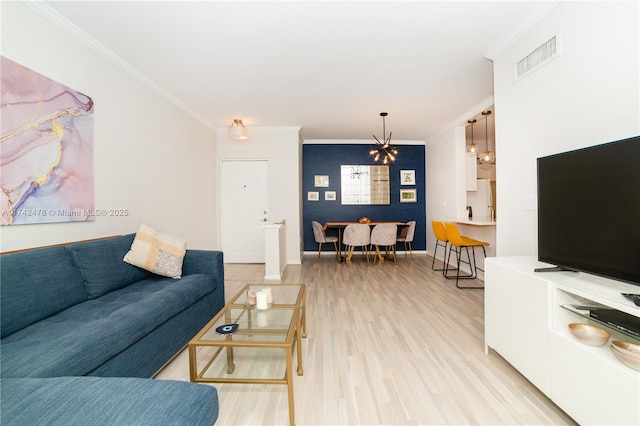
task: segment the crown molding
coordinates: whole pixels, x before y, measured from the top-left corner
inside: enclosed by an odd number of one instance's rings
[[[487,52],[483,56],[492,61],[499,56],[519,39],[536,24],[541,20],[564,0],[554,0],[552,1],[545,1],[539,6],[523,21],[513,29],[499,42]]]
[[[215,130],[216,128],[209,120],[199,114],[188,106],[175,96],[114,52],[98,41],[41,0],[21,2],[28,7],[49,21],[56,26],[70,34],[74,38],[122,70],[126,73],[164,98],[200,122],[207,127]]]
[[[367,145],[371,145],[376,143],[376,141],[372,139],[305,139],[303,143],[305,145],[339,145],[346,144]],[[419,140],[392,140],[391,145],[395,146],[410,145],[425,145],[425,141]]]
[[[293,133],[300,134],[301,130],[301,126],[272,126],[274,127],[266,126],[255,126],[245,123],[245,127],[249,130],[250,133],[278,133],[289,132]],[[228,130],[228,126],[216,127],[216,132],[219,134],[226,134]]]

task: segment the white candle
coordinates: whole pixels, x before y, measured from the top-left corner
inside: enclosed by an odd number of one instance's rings
[[[264,310],[268,309],[267,294],[263,291],[258,291],[256,294],[256,309],[260,310]]]
[[[267,302],[268,304],[272,304],[273,302],[273,300],[271,288],[266,288],[262,290],[266,293],[267,297]]]

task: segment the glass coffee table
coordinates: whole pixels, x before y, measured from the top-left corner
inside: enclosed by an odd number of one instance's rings
[[[297,356],[297,375],[303,375],[301,344],[301,337],[306,337],[305,294],[305,284],[246,284],[221,310],[188,344],[190,375],[191,382],[214,383],[274,384],[287,384],[290,424],[294,426],[293,372],[292,359],[295,348]],[[270,288],[273,301],[266,310],[256,310],[254,305],[247,304],[247,291],[252,290],[262,290]]]

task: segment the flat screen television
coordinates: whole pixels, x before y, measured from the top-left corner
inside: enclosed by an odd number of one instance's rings
[[[622,281],[640,286],[640,136],[543,157],[537,159],[538,206],[538,260],[555,265],[556,269],[580,271]]]

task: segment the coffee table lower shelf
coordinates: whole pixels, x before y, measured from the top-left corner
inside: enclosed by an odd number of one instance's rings
[[[290,424],[295,425],[295,411],[293,387],[293,351],[297,356],[297,367],[295,371],[299,376],[303,376],[303,367],[301,347],[301,338],[304,334],[304,285],[300,285],[300,292],[302,296],[297,298],[300,303],[278,305],[274,303],[268,311],[255,311],[252,306],[231,303],[225,306],[188,344],[190,376],[191,382],[208,383],[286,385],[288,393],[289,416]],[[232,334],[218,334],[215,329],[225,324],[238,324],[238,329]]]

